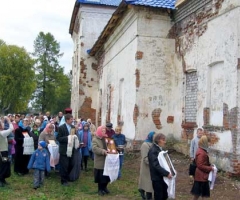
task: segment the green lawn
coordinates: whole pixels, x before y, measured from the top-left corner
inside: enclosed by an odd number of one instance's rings
[[[48,200],[59,199],[57,200],[66,199],[86,200],[105,199],[116,199],[120,200],[129,199],[140,199],[139,194],[137,190],[139,170],[138,171],[139,164],[139,160],[133,155],[125,155],[125,161],[121,180],[118,180],[109,185],[108,187],[111,193],[100,198],[97,193],[97,185],[93,181],[93,161],[89,161],[89,172],[81,172],[80,179],[76,181],[69,184],[69,187],[65,187],[61,186],[60,181],[60,176],[52,170],[50,177],[45,180],[44,186],[36,190],[32,189],[32,185],[33,179],[32,170],[27,176],[20,177],[13,173],[7,180],[10,185],[0,188],[0,200],[24,200],[22,199],[31,200]]]

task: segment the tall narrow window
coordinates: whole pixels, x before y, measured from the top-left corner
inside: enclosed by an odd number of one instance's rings
[[[119,97],[118,112],[118,122],[122,120],[122,107],[123,109],[122,105],[123,107],[123,102],[122,102],[124,98],[123,95],[124,95],[123,92],[123,88],[124,80],[123,77],[120,81],[119,86]]]
[[[216,62],[210,65],[209,66],[208,70],[207,95],[207,105],[210,109],[210,125],[218,126],[222,126],[223,122],[223,102],[225,86],[224,72],[223,67],[224,62]]]
[[[185,122],[196,122],[197,108],[197,95],[198,87],[197,82],[198,84],[197,76],[197,72],[190,72],[186,74],[186,88],[185,105]]]

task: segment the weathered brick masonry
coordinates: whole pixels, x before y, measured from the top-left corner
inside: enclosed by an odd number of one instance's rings
[[[187,69],[195,68],[195,66],[188,66],[185,60],[185,56],[191,51],[198,38],[204,35],[208,28],[208,22],[217,17],[224,1],[225,0],[207,0],[203,1],[195,0],[190,0],[178,8],[174,15],[175,24],[169,32],[168,37],[175,39],[175,51],[177,55],[182,61],[182,68],[186,75],[186,91],[185,106],[183,109],[185,116],[185,120],[182,125],[183,130],[182,139],[191,139],[191,135],[196,124],[197,98],[197,72],[191,73],[187,73]],[[203,109],[203,119],[205,134],[211,137],[211,144],[213,145],[218,143],[219,139],[216,135],[216,132],[224,134],[223,131],[230,130],[232,137],[232,144],[233,148],[232,153],[230,153],[220,150],[211,149],[210,155],[213,156],[224,159],[230,159],[232,170],[232,175],[240,175],[240,157],[237,153],[237,146],[240,135],[240,113],[238,107],[229,110],[228,105],[223,102],[223,122],[222,126],[212,126],[210,123],[211,110],[208,106]],[[240,64],[239,58],[237,68],[239,69]]]

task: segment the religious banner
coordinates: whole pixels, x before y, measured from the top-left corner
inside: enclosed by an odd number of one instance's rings
[[[168,185],[168,191],[167,189],[168,194],[168,198],[176,199],[175,198],[175,186],[176,176],[176,172],[170,158],[169,157],[167,151],[161,151],[158,156],[158,160],[161,167],[165,169],[167,171],[171,173],[172,177],[171,179],[170,179],[166,177],[162,177],[164,178],[164,182]]]

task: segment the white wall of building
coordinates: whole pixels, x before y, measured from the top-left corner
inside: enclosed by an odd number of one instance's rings
[[[95,58],[88,55],[87,50],[91,49],[94,44],[116,8],[116,7],[90,5],[89,5],[84,4],[80,6],[76,20],[79,19],[79,31],[77,35],[74,31],[72,37],[74,44],[74,50],[73,73],[73,81],[71,101],[71,106],[73,110],[73,115],[77,117],[78,112],[84,101],[86,97],[91,97],[92,101],[91,108],[97,109],[97,99],[98,81],[97,74],[96,70],[92,70],[92,63],[97,64]],[[81,60],[86,69],[83,73],[86,73],[86,77],[84,79],[84,75],[81,71],[82,66],[80,66]],[[79,95],[79,89],[84,92],[84,95]],[[82,81],[79,85],[79,80],[81,78]]]
[[[193,45],[188,49],[184,55],[187,69],[193,69],[197,70],[198,78],[198,89],[197,112],[197,122],[198,126],[203,126],[203,110],[206,106],[210,108],[210,125],[222,127],[223,125],[223,103],[227,104],[229,111],[239,105],[239,94],[238,90],[239,82],[239,73],[237,68],[239,56],[240,20],[239,21],[240,12],[239,1],[224,1],[224,2],[218,16],[207,22],[207,28],[203,35],[199,37],[193,36]],[[213,144],[210,148],[220,152],[233,153],[233,140],[231,131],[216,132],[214,131],[209,133],[215,135],[218,139],[217,143]],[[229,158],[220,156],[220,157],[216,154],[211,156],[211,160],[224,170],[231,171],[231,165]],[[182,36],[183,44],[188,45],[189,38]],[[238,138],[237,146],[240,146],[240,141]],[[240,154],[240,148],[238,148],[236,153]]]

